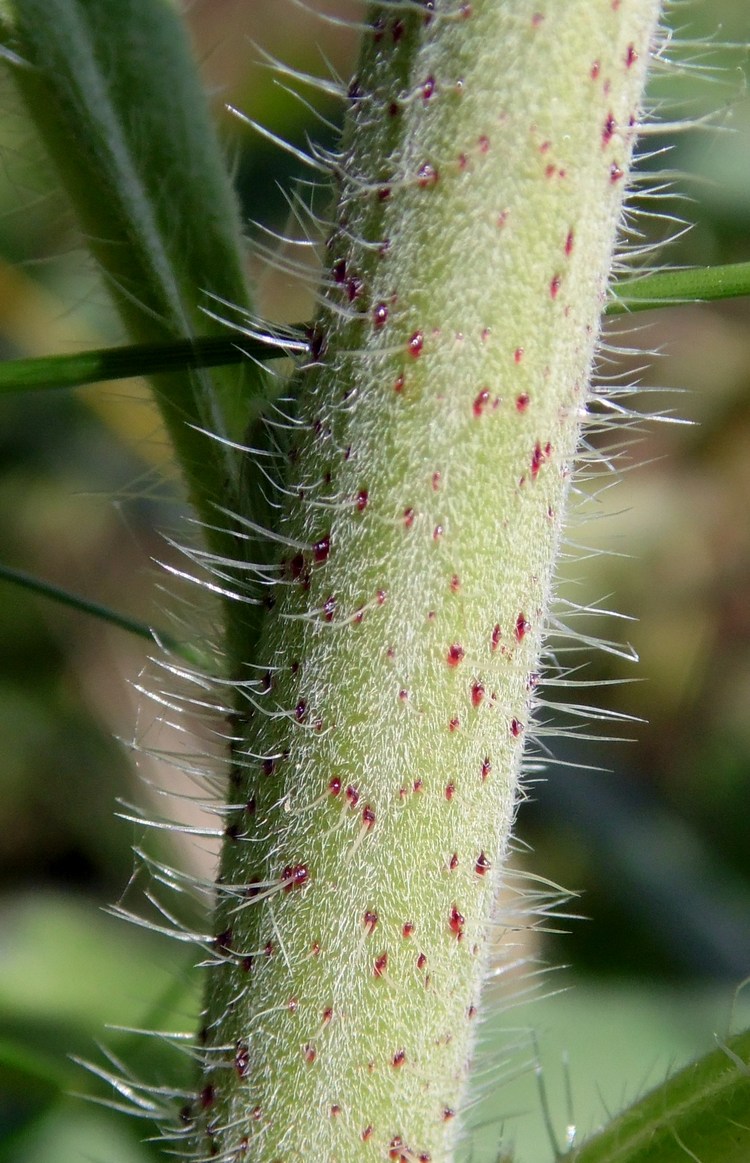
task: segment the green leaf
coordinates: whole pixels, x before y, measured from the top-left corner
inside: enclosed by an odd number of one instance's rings
[[[205,313],[225,303],[249,310],[237,206],[203,96],[185,30],[174,5],[166,0],[130,0],[126,3],[103,3],[99,0],[7,0],[0,11],[0,46],[24,103],[52,159],[133,341],[146,344],[191,339],[197,332],[223,334],[224,327]],[[231,442],[241,441],[249,416],[248,396],[258,392],[256,365],[247,360],[239,367],[213,374],[194,370],[160,374],[153,386],[196,508],[206,524],[215,523],[215,505],[235,501],[240,487],[241,455]],[[229,536],[212,533],[221,552],[229,551]]]
[[[612,315],[698,302],[712,301],[750,295],[750,261],[711,267],[668,270],[621,281],[612,287],[613,299],[608,305],[605,313]]]
[[[750,1034],[749,1030],[729,1039],[703,1058],[685,1068],[653,1090],[612,1121],[603,1131],[563,1158],[571,1163],[685,1163],[689,1158],[704,1163],[746,1163],[750,1156]]]

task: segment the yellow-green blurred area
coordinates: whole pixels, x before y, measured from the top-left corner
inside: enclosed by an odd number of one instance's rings
[[[652,389],[631,404],[689,422],[637,423],[617,436],[619,477],[604,471],[587,484],[570,535],[577,548],[563,567],[565,599],[629,614],[633,622],[570,614],[577,630],[634,646],[638,666],[603,651],[575,658],[576,677],[594,686],[549,692],[557,701],[591,702],[636,722],[580,720],[576,731],[549,744],[559,761],[520,810],[518,866],[581,894],[564,910],[587,919],[548,921],[549,933],[519,935],[521,954],[569,967],[540,977],[542,1000],[510,1013],[505,977],[494,980],[480,1064],[473,1163],[495,1163],[501,1135],[523,1163],[553,1158],[532,1069],[505,1085],[502,1046],[519,1041],[516,1067],[542,1058],[548,1082],[550,1115],[561,1145],[569,1123],[584,1131],[749,1016],[739,985],[750,972],[750,301],[656,311],[610,328],[612,346],[636,348],[602,370]],[[124,897],[132,908],[146,880],[128,886],[143,828],[117,818],[118,801],[168,815],[160,788],[180,788],[183,775],[128,744],[192,754],[204,744],[135,689],[148,652],[138,639],[0,582],[0,1163],[144,1163],[164,1156],[148,1125],[68,1095],[77,1090],[121,1101],[69,1059],[72,1053],[111,1069],[99,1043],[141,1075],[189,1086],[190,1059],[163,1039],[145,1039],[104,1026],[191,1029],[197,1011],[201,972],[188,972],[195,953],[105,915],[102,909]],[[153,563],[175,558],[163,534],[178,535],[184,516],[159,426],[140,383],[130,381],[72,392],[27,394],[0,400],[0,561],[169,629],[171,582]],[[673,56],[686,67],[662,69],[656,87],[667,119],[714,117],[700,128],[645,139],[657,154],[646,167],[666,170],[681,198],[641,204],[636,243],[679,231],[669,214],[694,224],[663,256],[674,265],[714,264],[750,259],[750,101],[746,94],[750,21],[746,0],[700,0],[675,6]],[[298,236],[301,229],[282,193],[305,173],[290,156],[222,111],[228,102],[302,149],[308,136],[331,145],[333,129],[312,116],[306,102],[335,123],[341,111],[332,99],[273,75],[261,50],[302,72],[350,79],[357,35],[286,0],[200,0],[186,5],[201,68],[222,128],[250,236],[268,244],[252,221]],[[7,358],[99,347],[124,340],[61,195],[6,82],[0,103],[0,356]],[[262,308],[276,319],[299,320],[311,312],[309,288],[268,266],[257,253],[250,261]],[[162,859],[210,876],[209,842],[165,835],[152,850]],[[361,16],[364,9],[340,0],[315,1],[331,18]],[[184,903],[180,919],[201,926]],[[523,1029],[537,1030],[539,1051]]]

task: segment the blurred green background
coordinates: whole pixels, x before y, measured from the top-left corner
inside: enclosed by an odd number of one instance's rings
[[[542,1163],[553,1156],[532,1071],[519,1069],[539,1057],[544,1065],[551,1117],[560,1143],[573,1123],[581,1133],[742,1020],[750,1008],[739,987],[750,964],[750,302],[662,310],[610,329],[613,347],[636,347],[604,370],[654,389],[634,406],[673,413],[690,424],[640,424],[615,492],[591,485],[579,513],[598,518],[571,528],[571,540],[606,552],[565,562],[561,592],[571,601],[624,611],[635,620],[575,619],[585,632],[632,643],[641,660],[637,668],[603,652],[585,658],[578,677],[597,684],[571,695],[640,721],[596,725],[593,733],[628,737],[625,744],[562,738],[549,744],[561,764],[532,787],[520,814],[516,865],[580,893],[565,910],[587,919],[549,921],[550,932],[517,933],[518,955],[568,967],[540,975],[537,1001],[508,1013],[509,995],[528,986],[519,970],[492,981],[476,1091],[472,1163],[495,1163],[501,1137],[523,1163]],[[129,744],[189,755],[206,743],[166,722],[137,691],[148,651],[121,632],[0,583],[0,1163],[142,1163],[164,1157],[159,1145],[141,1142],[151,1127],[71,1096],[75,1090],[113,1098],[69,1058],[72,1053],[107,1066],[98,1042],[148,1076],[188,1080],[189,1062],[162,1041],[105,1029],[105,1025],[190,1030],[197,1009],[201,974],[190,973],[191,953],[106,915],[113,901],[137,902],[131,845],[141,843],[143,829],[115,817],[119,800],[163,813],[161,790],[180,786],[180,773]],[[173,554],[162,535],[178,531],[184,514],[159,427],[140,384],[131,381],[67,393],[32,394],[0,400],[0,560],[149,621],[167,624],[170,583],[154,564]],[[676,230],[661,215],[679,215],[694,226],[666,252],[675,265],[750,260],[750,101],[746,94],[750,24],[746,0],[699,0],[674,9],[679,25],[671,51],[686,67],[662,69],[653,90],[671,117],[715,116],[704,129],[649,138],[648,146],[671,148],[648,164],[674,172],[681,198],[649,206],[636,228],[655,239]],[[315,17],[288,0],[201,0],[186,5],[201,68],[217,112],[247,219],[295,231],[282,191],[301,175],[284,153],[222,112],[228,101],[297,145],[334,138],[265,68],[260,48],[304,72],[350,76],[357,42],[353,31]],[[118,342],[123,338],[61,197],[6,82],[0,107],[0,356],[40,355]],[[309,291],[253,257],[263,309],[276,319],[297,320],[310,313]],[[164,839],[161,857],[200,872],[211,869],[210,843]],[[316,7],[337,18],[361,14],[351,3],[323,0]],[[335,123],[338,106],[315,95],[315,108]],[[505,1045],[518,1051],[505,1081]]]

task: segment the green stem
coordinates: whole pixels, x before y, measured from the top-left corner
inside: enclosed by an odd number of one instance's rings
[[[240,364],[248,359],[264,361],[280,358],[305,348],[304,341],[290,331],[288,336],[271,343],[235,331],[221,337],[198,337],[193,340],[145,345],[141,344],[88,350],[76,354],[0,361],[0,393],[35,390],[68,388],[138,376],[148,377],[171,371],[182,372],[192,369]]]
[[[196,666],[205,667],[206,660],[202,653],[188,644],[180,641],[170,634],[114,610],[102,604],[86,598],[29,574],[0,563],[0,579],[117,627],[152,643]]]
[[[494,910],[516,802],[523,744],[530,733],[543,632],[595,343],[658,4],[655,0],[528,0],[445,2],[432,13],[406,5],[372,7],[337,164],[338,187],[321,312],[314,326],[310,357],[296,378],[295,433],[278,493],[268,605],[254,680],[237,692],[227,820],[200,1047],[204,1071],[185,1124],[184,1157],[288,1163],[311,1161],[452,1160]]]
[[[240,364],[246,359],[267,361],[306,349],[307,344],[301,337],[308,328],[305,323],[287,327],[277,341],[260,339],[234,331],[220,337],[197,337],[192,340],[89,350],[71,355],[9,360],[0,363],[0,393],[30,390],[66,388],[136,376],[150,376],[164,372]],[[613,283],[605,314],[614,315],[740,297],[750,294],[750,262],[713,267],[663,271]]]

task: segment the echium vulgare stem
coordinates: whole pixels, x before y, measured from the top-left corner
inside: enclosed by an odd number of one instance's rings
[[[279,1162],[395,1160],[445,1162],[453,1156],[493,913],[513,815],[563,517],[659,7],[655,0],[436,0],[376,6],[370,13],[339,154],[331,160],[338,193],[310,359],[295,377],[296,405],[274,540],[278,556],[254,676],[238,692],[232,774],[201,1043],[203,1072],[194,1103],[183,1112],[186,1158]],[[238,515],[250,539],[260,535],[250,516]]]

